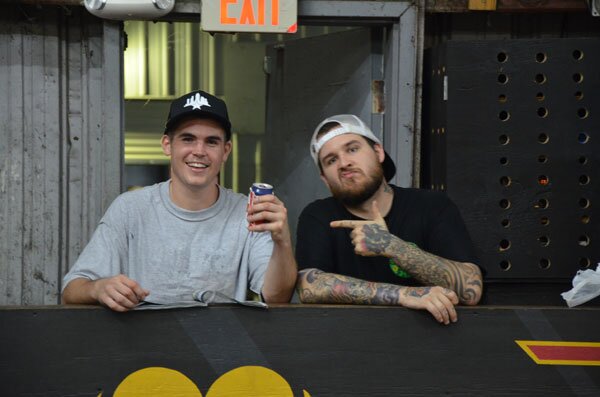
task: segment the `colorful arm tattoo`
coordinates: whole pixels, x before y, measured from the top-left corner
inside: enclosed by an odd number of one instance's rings
[[[297,290],[301,300],[304,303],[333,303],[356,304],[387,305],[400,305],[400,292],[404,287],[389,284],[370,282],[346,276],[330,273],[326,273],[316,269],[307,269],[299,272],[299,276],[297,284]]]

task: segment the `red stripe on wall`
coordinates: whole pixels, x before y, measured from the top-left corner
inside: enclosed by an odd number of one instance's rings
[[[572,346],[544,346],[528,345],[531,351],[541,360],[588,360],[593,361],[600,360],[600,347]]]

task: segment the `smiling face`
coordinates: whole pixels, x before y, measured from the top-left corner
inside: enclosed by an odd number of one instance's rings
[[[344,134],[333,138],[323,145],[319,153],[319,160],[322,170],[321,177],[330,190],[333,196],[340,200],[346,205],[353,207],[361,204],[376,193],[378,188],[384,183],[382,163],[385,157],[385,153],[379,144],[370,145],[364,137],[356,134]]]
[[[225,141],[225,132],[219,123],[210,119],[204,119],[192,118],[181,122],[170,134],[163,136],[162,141],[163,152],[171,158],[171,181],[173,190],[181,191],[185,190],[198,193],[209,189],[218,183],[218,176],[222,165],[227,159],[232,147],[231,141]]]

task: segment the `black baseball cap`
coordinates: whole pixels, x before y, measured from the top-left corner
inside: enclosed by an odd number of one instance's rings
[[[177,124],[183,119],[189,116],[195,116],[198,118],[209,118],[215,120],[222,126],[225,131],[227,141],[231,140],[231,124],[228,114],[227,107],[224,101],[212,95],[200,90],[186,94],[174,100],[171,104],[169,113],[164,132],[166,134],[176,128]]]

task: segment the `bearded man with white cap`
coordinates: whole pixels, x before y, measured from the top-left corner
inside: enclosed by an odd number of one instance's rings
[[[466,228],[457,208],[443,193],[411,188],[402,188],[389,184],[396,171],[393,161],[384,150],[380,141],[363,121],[354,115],[337,115],[326,119],[317,126],[312,137],[310,151],[323,181],[332,193],[332,197],[315,201],[307,206],[300,215],[297,232],[296,257],[300,271],[296,288],[302,303],[328,303],[394,305],[429,311],[438,322],[445,324],[457,321],[456,304],[474,305],[479,302],[482,292],[482,275]]]

